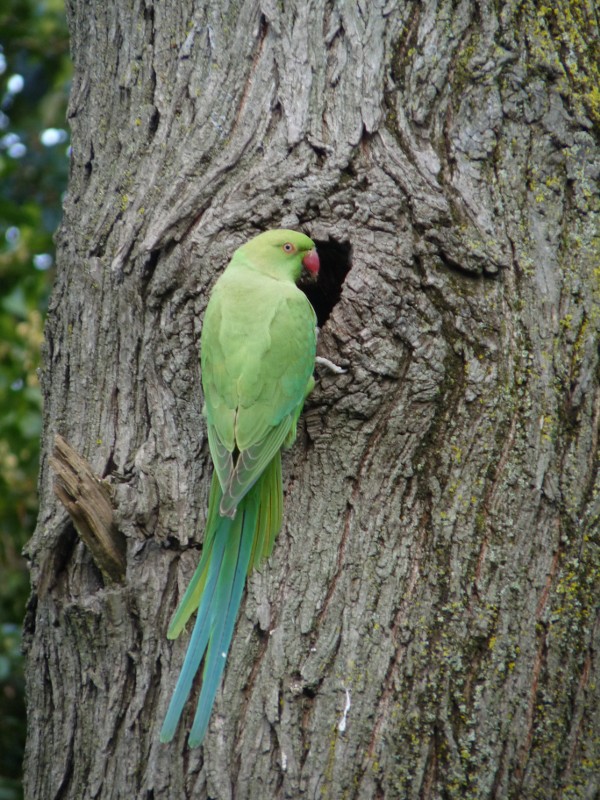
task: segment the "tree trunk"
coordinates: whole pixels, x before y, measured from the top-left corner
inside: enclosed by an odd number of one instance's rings
[[[598,355],[600,114],[597,89],[600,33],[592,2],[423,2],[260,0],[176,2],[70,0],[68,10],[75,70],[69,114],[73,133],[72,170],[58,242],[58,274],[47,322],[44,373],[45,416],[39,525],[30,546],[33,592],[27,621],[29,732],[25,779],[30,800],[98,798],[362,798],[594,798],[599,765],[598,570],[600,368]],[[324,278],[313,297],[321,321],[319,353],[348,370],[341,376],[320,368],[294,448],[284,456],[285,521],[271,558],[248,582],[223,682],[203,748],[186,747],[199,683],[172,745],[160,745],[158,733],[190,636],[167,642],[166,627],[199,557],[211,470],[202,407],[197,345],[208,292],[236,247],[263,228],[298,227],[318,241]],[[50,456],[59,433],[110,487],[114,531],[126,546],[126,578],[101,570],[54,492]]]

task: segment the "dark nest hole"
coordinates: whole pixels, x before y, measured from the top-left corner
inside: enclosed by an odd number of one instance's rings
[[[338,242],[334,240],[322,241],[314,240],[320,259],[320,269],[317,281],[312,281],[308,278],[303,279],[299,286],[309,299],[316,313],[319,328],[323,327],[341,296],[342,286],[351,266],[351,246],[349,242]]]

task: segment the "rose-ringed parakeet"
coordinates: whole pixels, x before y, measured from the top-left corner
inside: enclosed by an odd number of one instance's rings
[[[304,269],[317,276],[320,262],[313,241],[304,234],[289,230],[275,230],[262,233],[238,249],[214,288],[206,308],[201,337],[201,366],[209,447],[214,466],[201,560],[168,629],[168,638],[177,638],[193,613],[197,615],[184,663],[161,730],[161,742],[171,741],[203,657],[202,687],[188,745],[201,744],[223,672],[247,574],[270,554],[282,520],[281,448],[293,444],[297,423],[305,398],[312,391],[316,344],[316,317],[310,302],[296,284]]]

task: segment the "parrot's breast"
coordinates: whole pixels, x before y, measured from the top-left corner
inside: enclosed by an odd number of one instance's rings
[[[307,383],[312,373],[316,346],[314,313],[306,297],[293,283],[280,281],[239,268],[232,276],[227,270],[217,283],[207,309],[202,334],[202,377],[208,420],[214,425],[221,440],[232,453],[234,448],[243,450],[257,442],[302,404]]]

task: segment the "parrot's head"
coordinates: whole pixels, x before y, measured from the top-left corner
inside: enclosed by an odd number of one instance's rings
[[[265,231],[257,236],[241,247],[240,251],[252,264],[255,268],[277,279],[299,281],[304,269],[313,278],[317,278],[320,265],[319,258],[313,241],[303,233],[287,229]]]

